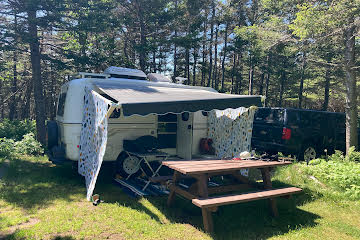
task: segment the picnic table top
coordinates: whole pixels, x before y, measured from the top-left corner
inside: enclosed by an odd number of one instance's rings
[[[291,161],[275,161],[253,160],[194,160],[183,161],[174,160],[164,161],[163,160],[162,164],[183,174],[197,174],[223,172],[227,172],[239,170],[249,168],[266,168],[270,167],[281,166],[291,164]]]

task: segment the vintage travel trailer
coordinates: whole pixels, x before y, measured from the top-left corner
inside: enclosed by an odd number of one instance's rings
[[[157,148],[162,152],[166,153],[173,158],[190,159],[201,157],[200,145],[201,139],[208,137],[208,112],[214,109],[222,109],[255,106],[261,106],[261,96],[244,96],[219,93],[211,88],[191,86],[173,83],[169,80],[156,74],[152,74],[148,77],[140,70],[116,67],[108,67],[103,74],[79,73],[79,77],[68,82],[62,86],[58,99],[56,119],[47,123],[49,157],[52,162],[59,163],[66,161],[78,161],[80,152],[80,139],[84,115],[85,89],[96,92],[115,106],[108,120],[106,152],[103,157],[104,161],[117,161],[116,165],[120,173],[127,175],[139,172],[138,158],[124,153],[124,142],[137,139],[144,136],[152,136],[157,142]],[[156,156],[154,156],[151,160],[156,161]]]

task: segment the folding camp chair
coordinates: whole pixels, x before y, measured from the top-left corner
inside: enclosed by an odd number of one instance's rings
[[[159,158],[159,160],[157,160],[161,163],[163,161],[167,160],[170,155],[164,152],[158,151],[156,151],[145,153],[132,152],[126,151],[126,153],[130,156],[135,156],[139,158],[140,160],[137,166],[140,166],[141,171],[145,174],[148,178],[145,185],[142,190],[144,191],[148,186],[150,184],[150,180],[149,179],[152,177],[159,176],[158,172],[159,172],[162,166],[162,164],[155,170],[151,167],[150,163],[149,158]],[[150,170],[152,174],[153,175],[149,176],[147,174],[141,166],[141,163],[144,162]],[[130,178],[132,174],[131,174],[126,178],[127,180]]]

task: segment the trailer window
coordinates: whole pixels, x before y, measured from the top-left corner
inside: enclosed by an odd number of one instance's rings
[[[61,93],[59,97],[57,109],[57,115],[59,116],[63,116],[64,114],[65,103],[66,97],[66,92],[62,93]]]
[[[175,114],[166,114],[164,115],[158,115],[158,133],[159,147],[160,149],[167,148],[176,148],[176,144],[177,124],[177,115]]]

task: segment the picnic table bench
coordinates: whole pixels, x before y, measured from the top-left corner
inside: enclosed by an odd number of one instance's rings
[[[277,189],[272,188],[270,173],[271,168],[292,164],[288,161],[274,161],[252,160],[207,160],[185,161],[164,161],[162,164],[174,170],[171,186],[167,204],[171,206],[174,200],[175,194],[180,195],[192,201],[192,203],[202,209],[203,224],[206,232],[213,232],[212,212],[216,212],[219,206],[264,199],[269,199],[270,206],[273,216],[278,216],[278,214],[275,197],[288,196],[302,191],[302,189],[294,187],[290,187]],[[260,169],[263,181],[262,185],[252,182],[247,178],[240,174],[240,170],[252,168]],[[208,182],[209,178],[217,175],[229,175],[236,180],[234,184],[219,186],[209,186]],[[196,182],[191,185],[188,189],[182,187],[178,184],[181,179],[190,177],[196,179]],[[243,193],[214,196],[209,195],[237,191],[246,189],[257,189],[255,191]]]

